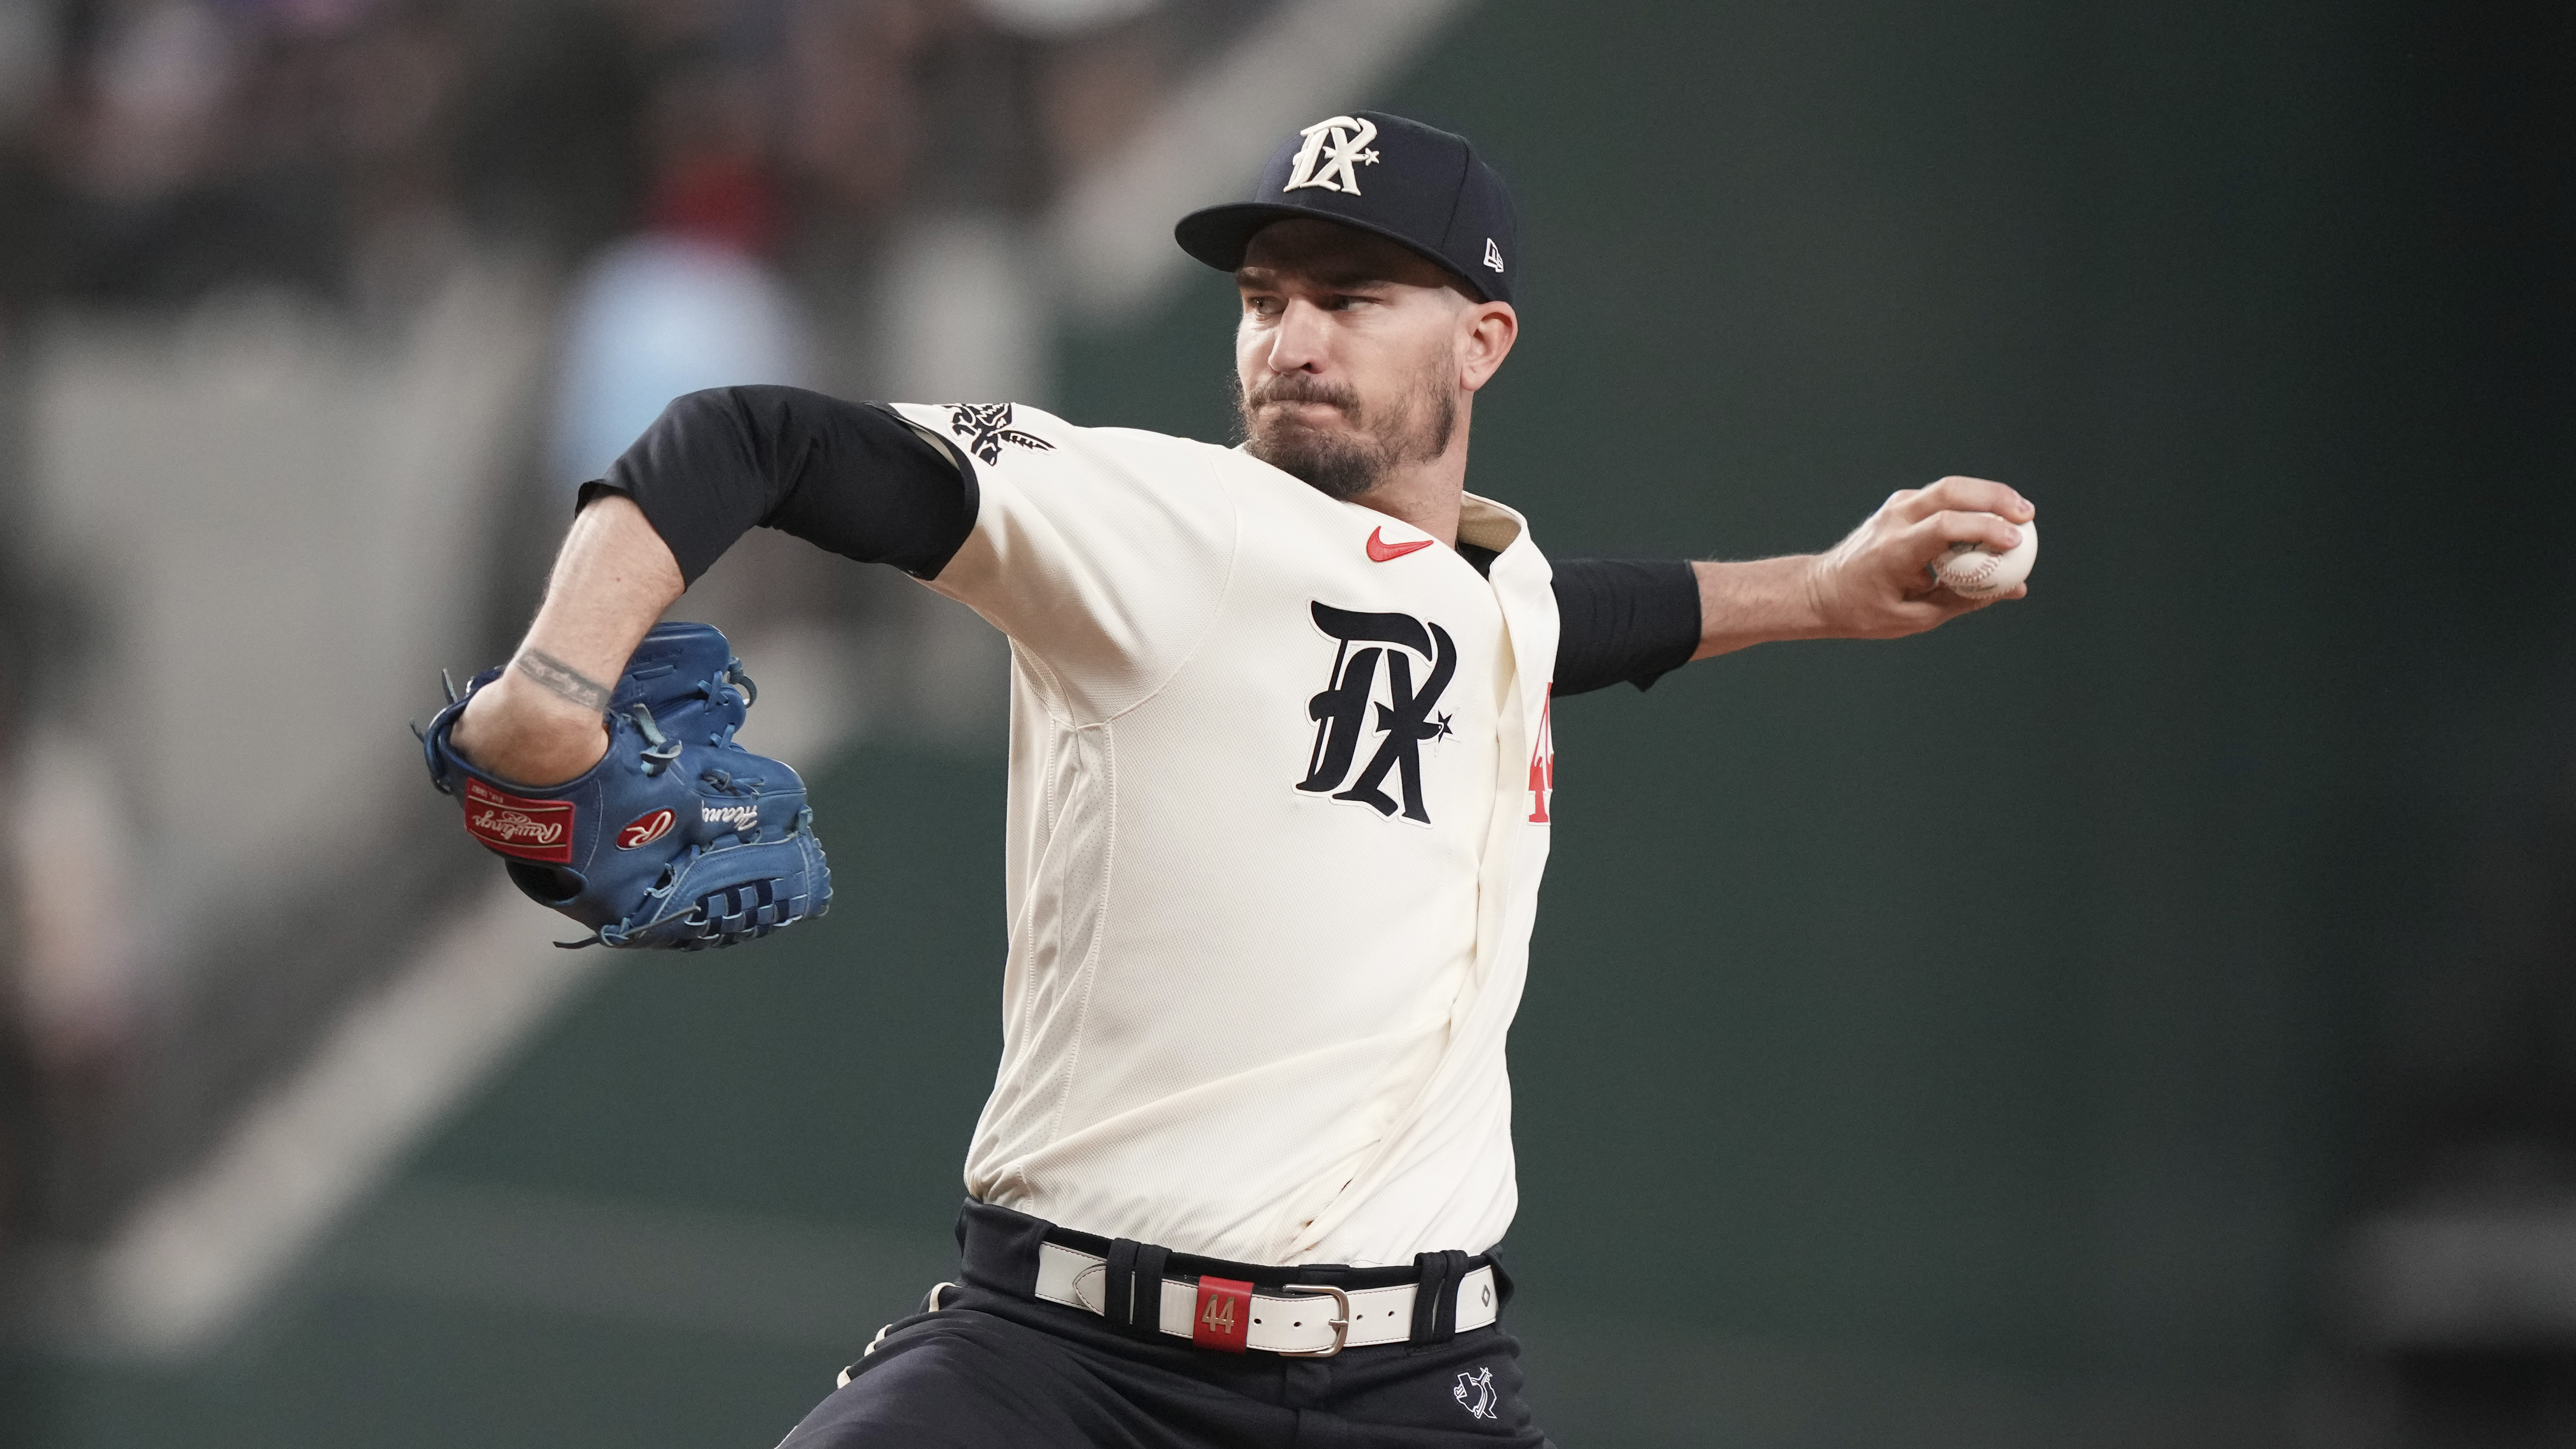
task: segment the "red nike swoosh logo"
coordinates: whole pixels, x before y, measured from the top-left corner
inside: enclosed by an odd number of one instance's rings
[[[1382,538],[1382,529],[1374,529],[1365,546],[1368,556],[1373,562],[1384,563],[1430,546],[1433,541],[1428,539],[1398,544],[1388,544]]]

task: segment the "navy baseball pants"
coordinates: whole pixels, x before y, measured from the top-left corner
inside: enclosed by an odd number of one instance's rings
[[[1113,1328],[1096,1315],[1008,1291],[1025,1276],[1009,1258],[1026,1240],[976,1227],[1026,1217],[972,1203],[960,1225],[965,1284],[943,1295],[941,1309],[897,1321],[851,1371],[853,1376],[790,1433],[779,1449],[1076,1449],[1472,1449],[1472,1445],[1550,1449],[1522,1400],[1518,1343],[1497,1325],[1458,1333],[1444,1341],[1351,1348],[1324,1359],[1221,1352],[1170,1337],[1154,1343]]]

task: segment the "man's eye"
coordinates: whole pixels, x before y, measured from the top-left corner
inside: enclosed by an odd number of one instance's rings
[[[1265,317],[1274,316],[1280,311],[1280,302],[1274,297],[1254,297],[1247,299],[1247,308],[1254,314]]]

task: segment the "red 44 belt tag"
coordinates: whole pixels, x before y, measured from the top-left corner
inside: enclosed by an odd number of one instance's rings
[[[1251,1282],[1204,1276],[1200,1277],[1192,1329],[1193,1342],[1199,1346],[1238,1353],[1246,1352],[1252,1288]]]

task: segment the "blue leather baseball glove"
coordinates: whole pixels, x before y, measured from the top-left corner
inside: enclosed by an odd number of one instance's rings
[[[473,766],[451,747],[448,734],[468,699],[502,672],[486,669],[436,716],[422,740],[434,786],[463,800],[467,833],[503,858],[510,877],[526,895],[593,929],[593,936],[561,945],[696,950],[748,941],[829,909],[830,877],[799,776],[782,762],[752,754],[732,740],[757,692],[720,632],[707,624],[657,625],[634,652],[609,704],[609,750],[589,772],[557,786],[529,787],[500,779]]]

